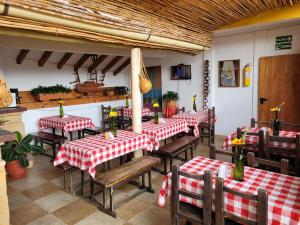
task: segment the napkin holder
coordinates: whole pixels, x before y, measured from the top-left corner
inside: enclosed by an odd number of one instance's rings
[[[105,132],[104,135],[105,139],[109,140],[110,139],[114,139],[115,138],[111,132]]]
[[[222,164],[219,168],[218,177],[223,178],[223,179],[227,177],[229,174],[229,169],[227,164]]]

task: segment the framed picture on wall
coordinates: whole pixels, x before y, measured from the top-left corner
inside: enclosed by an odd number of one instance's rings
[[[218,73],[219,87],[239,87],[240,85],[240,60],[227,60],[223,61],[219,61],[218,66]]]

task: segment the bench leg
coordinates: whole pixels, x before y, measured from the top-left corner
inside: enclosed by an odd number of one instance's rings
[[[71,132],[69,132],[71,142],[72,140],[73,142],[73,133]]]
[[[55,135],[55,128],[52,128],[52,134]]]
[[[85,173],[84,175],[84,170],[81,170],[81,192],[80,190],[82,197],[84,193],[84,189],[83,191],[84,187],[84,177]]]
[[[185,161],[188,161],[188,154],[186,149],[185,152]]]
[[[145,174],[140,175],[142,176],[142,185],[138,188],[143,189],[145,188]]]
[[[123,156],[120,156],[120,165],[123,165],[124,163]]]
[[[170,158],[170,171],[172,171],[173,159],[172,155]]]
[[[152,188],[152,182],[151,171],[152,170],[148,171],[148,182],[149,186],[147,190],[149,192],[154,193],[154,190]]]
[[[167,158],[164,158],[164,173],[167,174]]]
[[[93,200],[94,200],[94,182],[92,176],[90,176],[90,199]]]
[[[78,139],[81,139],[81,130],[78,130]]]
[[[191,157],[192,160],[194,157],[193,150],[194,152],[194,148],[193,145],[190,149]]]

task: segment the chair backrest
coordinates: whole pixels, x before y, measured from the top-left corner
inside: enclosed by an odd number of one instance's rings
[[[209,157],[212,159],[216,159],[216,156],[217,154],[221,155],[230,156],[232,157],[232,162],[234,162],[235,152],[231,151],[229,151],[217,150],[215,146],[214,145],[210,145],[209,150]]]
[[[177,106],[176,110],[176,114],[183,113],[185,112],[185,107],[179,108]]]
[[[250,121],[251,128],[253,128],[257,126],[259,127],[262,126],[270,127],[271,125],[271,121],[256,121],[255,118],[251,118],[251,123]]]
[[[109,126],[110,122],[109,115],[111,108],[111,106],[107,106],[107,107],[103,105],[101,105],[101,109],[102,121],[102,128],[104,128],[105,130],[107,123]]]
[[[224,219],[227,218],[242,224],[248,224],[267,225],[268,221],[268,194],[266,190],[262,189],[258,189],[258,195],[252,195],[237,191],[230,188],[224,186],[224,182],[222,178],[216,178],[215,199],[215,219],[216,225],[225,225]],[[224,206],[224,192],[226,192],[242,198],[254,201],[257,201],[257,220],[253,220],[243,217],[237,215],[226,210]]]
[[[264,156],[264,132],[263,130],[259,130],[258,133],[254,132],[247,132],[246,136],[247,135],[254,136],[258,136],[258,143],[256,144],[246,144],[244,148],[245,150],[249,151],[254,150],[252,151],[257,150],[260,158],[263,158]],[[241,128],[237,128],[237,138],[241,138],[244,133],[246,133],[242,131]]]
[[[281,162],[278,162],[265,159],[255,157],[254,153],[252,152],[248,152],[247,157],[247,165],[250,167],[260,166],[262,165],[266,167],[266,168],[270,167],[279,169],[281,174],[288,174],[289,168],[289,161],[286,159],[281,159]]]
[[[215,119],[215,107],[211,107],[213,108],[209,108],[208,111],[208,122],[212,124],[213,126],[216,120]]]
[[[173,165],[172,170],[172,200],[171,204],[172,216],[176,217],[182,213],[179,210],[179,195],[183,196],[197,200],[202,200],[203,202],[203,224],[211,224],[212,220],[212,172],[210,171],[206,171],[205,170],[204,175],[195,175],[184,172],[179,170],[179,166],[177,165]],[[201,181],[204,180],[204,183],[203,194],[199,194],[194,192],[190,192],[186,190],[181,189],[179,186],[179,181],[180,177],[179,176],[187,178],[189,178]],[[188,214],[183,216],[188,217]]]

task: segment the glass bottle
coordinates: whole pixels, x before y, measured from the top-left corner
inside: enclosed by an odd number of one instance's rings
[[[60,105],[59,108],[59,117],[62,118],[64,117],[64,110],[62,105]]]
[[[237,149],[235,157],[235,163],[233,172],[233,176],[234,180],[240,181],[244,181],[244,156],[242,150],[240,146],[236,146]]]

